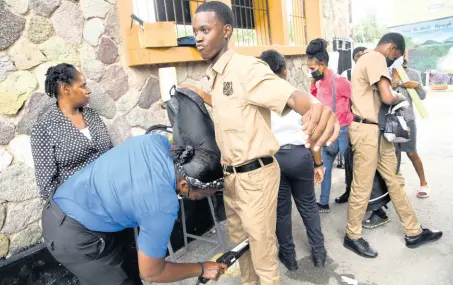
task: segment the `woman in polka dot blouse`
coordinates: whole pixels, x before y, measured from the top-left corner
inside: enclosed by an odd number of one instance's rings
[[[45,86],[45,92],[51,97],[56,98],[57,102],[40,118],[33,128],[31,138],[32,153],[35,165],[35,174],[41,197],[44,201],[52,196],[59,185],[63,183],[66,179],[110,149],[112,145],[106,126],[96,112],[86,106],[92,92],[87,86],[85,77],[72,65],[63,63],[49,68],[46,75]]]

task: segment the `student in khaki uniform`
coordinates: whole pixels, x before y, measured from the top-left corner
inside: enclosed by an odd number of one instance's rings
[[[351,193],[349,199],[347,233],[344,239],[344,246],[362,256],[370,258],[377,258],[377,252],[361,237],[362,223],[372,188],[374,176],[377,169],[387,184],[391,200],[404,228],[405,233],[406,247],[415,248],[425,243],[441,239],[442,232],[421,228],[405,190],[404,179],[400,173],[396,175],[397,162],[394,145],[381,136],[378,124],[378,114],[382,104],[392,105],[406,100],[402,94],[391,91],[391,80],[388,69],[396,59],[402,56],[405,50],[405,42],[403,36],[397,33],[390,33],[383,36],[375,50],[368,50],[357,63],[352,75],[352,95],[354,120],[349,130],[351,144],[354,154],[353,179]]]
[[[280,285],[280,274],[277,259],[276,234],[276,212],[280,172],[278,164],[273,156],[279,149],[279,145],[271,130],[271,110],[280,115],[288,112],[292,109],[304,116],[302,129],[307,135],[306,146],[311,147],[317,152],[324,143],[330,145],[339,135],[339,124],[334,114],[308,93],[299,91],[284,80],[275,75],[266,63],[253,57],[239,55],[227,47],[232,34],[234,17],[230,8],[222,2],[210,1],[198,7],[192,22],[197,47],[202,57],[212,63],[207,72],[209,79],[211,96],[203,91],[191,86],[183,86],[191,88],[201,96],[207,104],[212,104],[217,144],[220,148],[225,165],[225,185],[224,200],[231,239],[236,244],[248,236],[250,240],[250,251],[239,260],[243,284]]]

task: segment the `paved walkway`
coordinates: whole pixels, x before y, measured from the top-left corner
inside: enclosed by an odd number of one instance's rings
[[[332,200],[344,191],[344,173],[340,170],[335,169],[333,181],[331,213],[322,215],[322,222],[329,258],[325,269],[313,268],[304,226],[294,207],[293,212],[293,229],[299,265],[299,271],[289,272],[281,264],[281,285],[306,284],[341,284],[341,276],[348,276],[358,280],[360,285],[430,285],[453,284],[453,181],[453,92],[448,93],[434,93],[429,95],[424,103],[430,114],[430,119],[418,121],[418,145],[419,153],[424,163],[427,178],[432,190],[431,197],[424,200],[416,198],[416,192],[419,182],[416,174],[407,156],[403,160],[402,171],[406,179],[407,192],[422,225],[426,227],[444,230],[444,237],[438,243],[415,249],[405,248],[403,231],[391,204],[388,212],[391,222],[383,227],[372,230],[364,229],[363,236],[380,252],[377,259],[364,259],[345,249],[342,244],[345,231],[347,205],[336,205]],[[209,249],[205,243],[190,243],[189,249],[179,252],[179,261],[195,261]],[[221,278],[218,283],[222,285],[240,284],[238,267],[232,267],[226,276]],[[194,279],[183,282],[183,284],[196,284]]]

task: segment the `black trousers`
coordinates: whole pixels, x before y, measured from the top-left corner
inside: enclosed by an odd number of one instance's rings
[[[324,238],[321,228],[319,209],[316,204],[316,197],[314,187],[314,167],[313,158],[311,152],[303,146],[295,146],[295,148],[287,150],[280,150],[275,156],[280,165],[281,173],[281,180],[279,190],[277,210],[277,225],[276,229],[279,246],[279,251],[287,258],[295,258],[295,246],[293,240],[292,230],[291,211],[292,207],[291,196],[293,197],[297,208],[302,218],[307,231],[308,239],[311,246],[313,254],[321,254],[325,253]]]
[[[142,285],[139,275],[137,257],[137,252],[130,245],[134,238],[133,232],[127,230],[114,233],[108,233],[91,231],[86,228],[75,220],[65,215],[55,203],[52,201],[46,204],[43,210],[42,220],[44,241],[51,254],[63,265],[77,277],[82,285]]]

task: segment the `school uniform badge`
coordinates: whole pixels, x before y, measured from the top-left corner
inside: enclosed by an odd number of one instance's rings
[[[224,82],[223,85],[223,94],[227,96],[229,96],[233,94],[233,86],[232,82]]]

